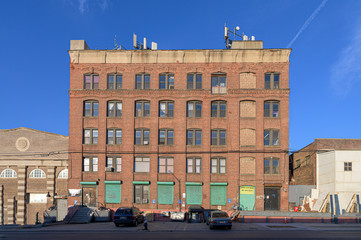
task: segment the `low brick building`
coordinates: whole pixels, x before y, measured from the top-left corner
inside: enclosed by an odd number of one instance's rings
[[[79,202],[92,207],[103,206],[114,208],[133,205],[143,209],[184,209],[193,204],[199,204],[206,208],[217,208],[227,210],[237,203],[243,210],[288,210],[288,190],[289,102],[289,61],[290,49],[263,49],[263,41],[233,41],[231,49],[214,50],[91,50],[83,40],[72,40],[69,52],[70,58],[69,173],[69,204]]]
[[[68,137],[66,136],[20,127],[22,128],[8,129],[0,130],[0,224],[34,224],[37,212],[39,217],[39,221],[43,221],[43,215],[44,211],[55,204],[56,198],[66,197],[67,193],[67,178],[68,172],[67,168],[68,156],[67,152],[68,146]]]

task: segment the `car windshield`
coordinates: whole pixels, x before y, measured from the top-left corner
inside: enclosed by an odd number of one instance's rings
[[[115,214],[120,215],[132,215],[132,210],[130,209],[118,209]]]
[[[212,212],[212,217],[215,218],[228,218],[228,214],[224,212],[214,212],[213,214]]]

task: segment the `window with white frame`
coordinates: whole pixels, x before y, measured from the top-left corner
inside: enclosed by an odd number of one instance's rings
[[[187,160],[187,173],[201,173],[201,158],[199,157],[188,157]]]
[[[174,161],[173,157],[159,157],[158,168],[158,172],[161,173],[173,173],[174,169]]]
[[[110,101],[109,100],[107,108],[108,106],[107,116],[110,117],[121,117],[122,115],[122,102],[120,101]]]
[[[97,172],[98,170],[98,157],[84,157],[83,160],[83,172]]]
[[[62,170],[58,175],[58,178],[61,179],[67,179],[68,177],[68,169],[66,169]]]
[[[98,144],[98,129],[84,129],[83,145],[84,144]]]
[[[17,172],[16,174],[15,170],[9,168],[4,170],[3,170],[0,175],[0,178],[17,178]]]
[[[148,157],[135,157],[134,166],[134,172],[149,172],[150,158]]]
[[[45,178],[46,176],[44,171],[40,169],[35,169],[31,171],[29,177],[30,178]]]
[[[211,173],[215,173],[222,174],[226,173],[226,159],[223,157],[212,157],[211,160]]]
[[[121,172],[121,170],[122,158],[118,156],[108,156],[106,162],[106,171],[111,172]]]

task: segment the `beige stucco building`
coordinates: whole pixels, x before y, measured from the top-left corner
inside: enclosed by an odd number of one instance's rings
[[[55,204],[56,199],[67,196],[68,158],[67,150],[68,148],[68,137],[65,136],[22,127],[20,128],[0,130],[0,224],[34,224],[36,220],[36,215],[38,212],[39,221],[43,221],[43,214],[46,209]]]

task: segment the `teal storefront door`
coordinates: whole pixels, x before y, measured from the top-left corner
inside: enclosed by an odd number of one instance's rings
[[[240,189],[240,210],[246,211],[250,211],[255,210],[255,187],[253,186],[241,186]]]

